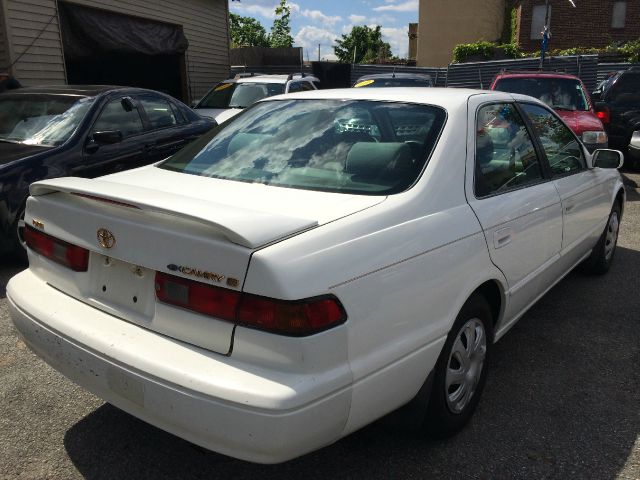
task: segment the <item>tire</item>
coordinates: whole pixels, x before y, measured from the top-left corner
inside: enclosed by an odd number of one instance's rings
[[[493,321],[490,308],[485,298],[479,294],[474,294],[463,306],[455,321],[436,364],[433,384],[423,428],[433,438],[444,438],[454,435],[464,427],[473,413],[479,401],[486,381],[487,369],[487,359],[490,352],[493,338]]]
[[[600,275],[607,273],[610,268],[613,261],[617,244],[621,214],[620,204],[616,201],[609,216],[606,226],[601,236],[591,254],[582,265],[582,271],[586,273]]]
[[[28,260],[26,249],[23,238],[22,233],[24,225],[25,210],[23,206],[20,211],[12,228],[12,231],[14,236],[13,241],[14,247],[13,245],[12,257],[16,262],[22,264],[26,264]]]

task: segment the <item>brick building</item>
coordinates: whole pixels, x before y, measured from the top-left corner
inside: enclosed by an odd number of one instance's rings
[[[613,42],[623,42],[640,38],[640,0],[619,1],[615,0],[574,0],[575,9],[568,0],[550,0],[550,26],[551,36],[548,49],[564,49],[576,47],[605,47]],[[544,0],[521,0],[515,3],[518,19],[516,33],[520,47],[525,53],[540,50],[546,9]]]

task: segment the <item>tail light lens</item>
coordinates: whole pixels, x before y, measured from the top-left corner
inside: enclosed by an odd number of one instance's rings
[[[305,336],[317,333],[345,322],[347,317],[343,307],[333,295],[294,301],[286,301],[242,293],[163,273],[157,271],[155,284],[156,294],[159,301],[225,320],[232,321],[241,325],[283,335],[296,336]]]
[[[609,124],[611,119],[610,118],[610,111],[608,107],[603,107],[605,108],[599,109],[596,113],[597,117],[601,120],[603,124]]]
[[[81,247],[69,243],[46,234],[29,226],[25,226],[23,235],[27,246],[39,254],[53,261],[77,272],[82,272],[87,271],[88,267],[89,251]]]

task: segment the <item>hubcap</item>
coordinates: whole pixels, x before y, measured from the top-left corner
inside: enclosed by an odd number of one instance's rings
[[[610,260],[612,256],[617,242],[619,227],[619,221],[617,212],[614,211],[611,215],[607,228],[605,236],[604,250],[606,261]]]
[[[454,343],[447,364],[445,383],[445,392],[448,408],[455,414],[461,413],[473,397],[478,383],[482,374],[486,352],[486,335],[484,325],[479,319],[475,318],[466,322],[460,330]]]

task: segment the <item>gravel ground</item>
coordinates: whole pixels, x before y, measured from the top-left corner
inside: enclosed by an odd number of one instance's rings
[[[577,479],[640,479],[640,183],[640,174],[625,173],[628,200],[614,265],[607,276],[594,278],[572,273],[551,291],[496,345],[483,398],[469,426],[454,438],[438,443],[379,421],[326,448],[293,461],[275,466],[255,465],[208,452],[129,416],[71,383],[32,354],[18,338],[8,317],[4,288],[9,278],[21,268],[15,265],[0,266],[0,479],[66,479],[199,478],[324,479],[328,478]]]

